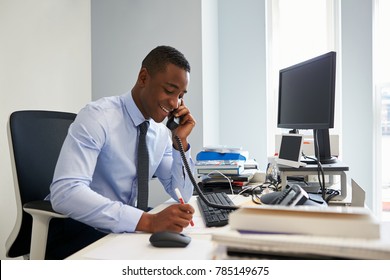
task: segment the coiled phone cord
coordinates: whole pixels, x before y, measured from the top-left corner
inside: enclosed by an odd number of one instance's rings
[[[176,134],[173,138],[174,138],[179,148],[179,151],[186,171],[189,177],[191,182],[196,190],[200,198],[204,201],[207,206],[220,209],[235,210],[239,208],[238,206],[232,206],[217,204],[210,202],[204,195],[197,183],[192,173],[187,160],[183,147],[181,140]]]

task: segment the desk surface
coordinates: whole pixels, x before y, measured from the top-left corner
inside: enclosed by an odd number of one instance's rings
[[[222,233],[229,230],[229,226],[218,228],[206,228],[203,221],[196,202],[197,197],[193,197],[189,202],[195,209],[195,213],[193,219],[195,226],[184,229],[183,233],[191,236],[192,240],[190,244],[185,248],[157,248],[150,245],[149,240],[150,234],[138,232],[136,233],[110,234],[70,256],[66,259],[73,260],[99,260],[97,259],[106,260],[170,260],[174,259],[187,260],[209,260],[214,258],[216,243],[211,240],[212,234]],[[381,231],[382,241],[390,245],[390,221],[382,224]],[[241,196],[235,196],[231,198],[236,205],[248,205],[252,204],[250,198]],[[158,212],[176,201],[168,200],[167,202],[160,205],[153,209],[152,212]]]
[[[194,227],[190,226],[184,229],[183,233],[192,237],[192,242],[185,248],[157,248],[152,246],[149,241],[150,233],[143,233],[139,232],[133,233],[110,234],[70,256],[67,259],[73,260],[78,259],[112,259],[116,260],[141,259],[160,259],[203,260],[207,260],[213,258],[214,246],[211,240],[211,234],[229,230],[228,226],[219,228],[207,228],[205,226],[196,201],[197,197],[192,197],[189,203],[194,207],[195,213],[193,217]],[[236,205],[250,204],[250,198],[237,195],[231,198]],[[155,208],[151,212],[157,213],[169,205],[177,202],[171,199]]]

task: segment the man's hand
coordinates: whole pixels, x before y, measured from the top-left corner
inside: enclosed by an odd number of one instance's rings
[[[182,98],[181,104],[174,112],[174,116],[180,118],[180,123],[179,127],[172,132],[172,133],[180,138],[182,142],[184,150],[187,151],[188,149],[188,145],[187,138],[192,131],[196,124],[195,120],[191,114],[189,109],[185,106],[184,101]],[[174,148],[178,150],[178,146],[176,142],[177,141],[173,141]]]
[[[194,209],[191,205],[187,204],[175,204],[166,208],[160,212],[155,214],[152,214],[145,212],[141,217],[136,228],[137,231],[141,231],[153,233],[153,232],[166,231],[181,232],[184,228],[188,226],[193,217]]]

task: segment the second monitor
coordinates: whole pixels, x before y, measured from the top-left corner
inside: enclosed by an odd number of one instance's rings
[[[298,167],[307,165],[304,163],[300,162],[302,152],[303,140],[303,135],[297,134],[283,134],[282,137],[278,157],[276,160],[278,164],[280,164],[298,168]]]

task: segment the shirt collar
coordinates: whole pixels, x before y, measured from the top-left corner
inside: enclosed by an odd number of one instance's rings
[[[143,115],[135,103],[133,98],[132,95],[131,91],[130,91],[123,95],[124,100],[124,104],[127,112],[136,127],[142,123],[147,120],[150,121],[150,119],[145,119]]]

